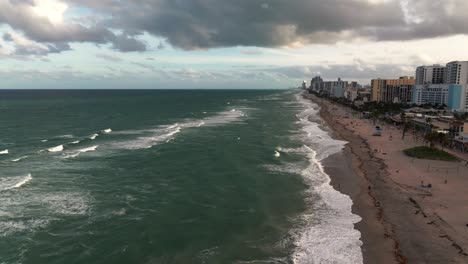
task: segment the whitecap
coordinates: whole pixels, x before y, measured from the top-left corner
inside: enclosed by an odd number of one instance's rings
[[[58,145],[60,146],[53,147],[48,149],[49,152],[59,152],[63,151],[64,148],[63,145]]]
[[[76,141],[70,142],[70,144],[78,144],[82,141],[78,140]]]
[[[95,151],[99,146],[93,146],[91,147],[85,148],[78,150],[78,151],[82,153]]]
[[[108,134],[112,132],[112,129],[109,128],[107,129],[102,130],[102,132]]]
[[[277,159],[278,158],[282,155],[277,151],[276,150],[274,155]]]
[[[33,175],[29,174],[25,176],[13,177],[4,178],[0,179],[0,190],[5,191],[3,190],[8,190],[12,189],[19,188],[25,184],[32,180],[32,176]]]
[[[46,139],[40,141],[42,142],[45,143],[43,142],[48,142],[48,140]]]
[[[24,156],[16,159],[13,159],[12,162],[17,162],[22,160],[28,158],[28,156]]]
[[[91,141],[92,140],[96,139],[99,135],[98,134],[94,134],[90,136]]]
[[[0,151],[0,155],[4,155],[9,154],[9,150],[7,148],[6,150]]]
[[[80,155],[80,152],[77,152],[77,153],[65,155],[64,158],[66,159],[70,158],[74,158]]]

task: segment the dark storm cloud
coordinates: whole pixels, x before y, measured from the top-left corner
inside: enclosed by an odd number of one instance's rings
[[[89,42],[101,44],[110,43],[113,48],[122,51],[143,51],[147,49],[146,44],[137,38],[145,33],[164,38],[172,45],[184,49],[200,49],[216,47],[250,46],[274,47],[299,43],[331,43],[363,37],[375,40],[404,40],[439,37],[460,34],[468,34],[468,21],[465,14],[468,10],[468,2],[464,0],[447,0],[443,1],[423,0],[299,0],[135,0],[120,1],[114,0],[62,0],[73,6],[85,6],[93,12],[95,23],[85,26],[80,23],[72,23],[57,25],[28,11],[28,6],[33,5],[34,0],[0,0],[0,22],[22,31],[28,38],[40,42]],[[114,32],[124,32],[119,35]]]

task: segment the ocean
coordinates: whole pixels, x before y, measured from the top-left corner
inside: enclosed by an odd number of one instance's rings
[[[329,176],[324,173],[321,161],[342,149],[346,142],[335,140],[322,128],[317,105],[303,98],[298,90],[279,91],[251,90],[156,90],[149,91],[111,90],[41,90],[0,91],[0,264],[27,263],[217,263],[362,263],[360,234],[353,226],[361,219],[351,212],[352,200],[331,188]]]

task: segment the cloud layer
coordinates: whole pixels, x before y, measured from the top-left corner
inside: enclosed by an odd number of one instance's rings
[[[69,43],[77,42],[81,43],[110,44],[111,48],[123,52],[146,51],[148,44],[141,40],[141,35],[148,34],[163,38],[174,47],[189,50],[219,47],[248,46],[272,47],[301,45],[313,43],[333,43],[337,41],[351,41],[357,39],[364,39],[376,41],[421,39],[460,34],[468,34],[468,22],[466,15],[468,4],[467,0],[447,0],[443,1],[421,0],[261,0],[131,0],[123,1],[103,0],[0,0],[0,24],[5,24],[31,41],[40,44],[42,53],[66,51]],[[67,13],[79,8],[87,10],[86,15],[76,14],[67,18]],[[17,53],[35,53],[22,48]]]

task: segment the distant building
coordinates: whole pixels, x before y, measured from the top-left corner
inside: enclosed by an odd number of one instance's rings
[[[449,98],[449,102],[452,106],[454,110],[468,112],[468,61],[454,61],[447,64],[446,75],[446,83],[450,85]]]
[[[468,131],[468,124],[467,122],[463,122],[455,121],[450,123],[450,132],[453,137],[457,137],[464,133],[467,133]]]
[[[449,105],[449,86],[451,85],[445,84],[419,84],[414,86],[412,103],[419,105],[425,104],[444,105]]]
[[[348,86],[348,82],[346,81],[342,81],[341,78],[338,78],[338,81],[325,82],[328,87],[330,87],[329,93],[331,96],[339,98],[344,97],[346,87]]]
[[[319,76],[315,76],[311,81],[310,89],[316,92],[319,92],[323,90],[323,79]]]
[[[416,84],[413,90],[413,95],[412,102],[419,105],[430,103],[432,104],[447,105],[448,109],[455,111],[468,112],[468,61],[455,61],[449,63],[444,67],[439,65],[427,66],[421,66],[416,69]]]
[[[446,70],[446,66],[442,66],[435,64],[437,65],[429,66],[421,66],[416,69],[416,74],[415,83],[416,85],[435,84],[441,84],[445,83]]]
[[[346,89],[349,85],[349,81],[344,81],[340,79],[339,77],[337,81],[323,81],[323,79],[319,76],[315,76],[311,81],[311,83],[309,89],[313,91],[329,95],[333,97],[344,97]],[[357,82],[354,82],[354,86],[359,87],[358,86]]]
[[[389,102],[398,103],[408,103],[412,101],[413,90],[415,83],[414,77],[409,77],[405,76],[398,79],[375,79],[371,81],[372,91],[372,101],[391,103]]]
[[[446,83],[451,84],[455,84],[464,85],[468,84],[468,61],[455,61],[447,64],[446,71]]]

